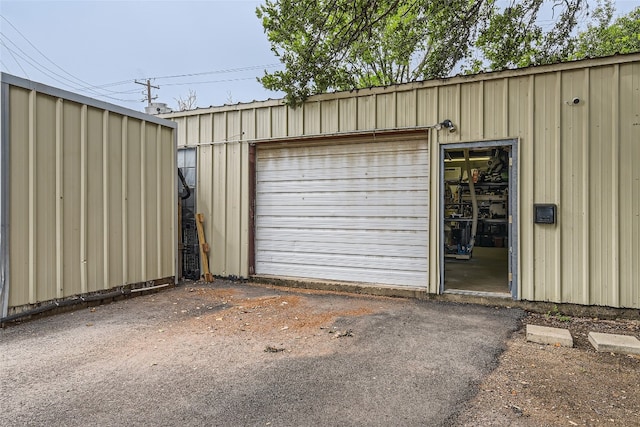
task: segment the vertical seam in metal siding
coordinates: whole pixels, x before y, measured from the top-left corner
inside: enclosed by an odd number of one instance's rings
[[[172,238],[172,249],[174,253],[174,284],[177,285],[182,275],[182,268],[180,254],[180,249],[178,246],[180,239],[178,235],[181,231],[178,226],[178,204],[180,201],[178,194],[177,163],[177,147],[178,141],[177,127],[172,130],[172,151],[171,155],[172,159],[172,174],[174,186],[172,205],[173,205],[173,224],[174,230]],[[195,148],[199,151],[200,147]]]
[[[157,124],[156,129],[155,147],[156,149],[156,180],[155,184],[156,200],[156,244],[157,266],[156,278],[162,278],[162,257],[163,253],[162,228],[161,224],[162,218],[162,197],[163,191],[161,191],[162,186],[161,183],[161,172],[160,174],[162,158],[162,142],[161,125]]]
[[[510,135],[509,128],[510,117],[509,112],[509,79],[505,77],[503,81],[504,83],[503,97],[504,121],[504,125],[503,132],[505,136]]]
[[[285,105],[285,106],[281,108],[284,108],[284,133],[285,137],[290,135],[289,124],[289,117],[290,109],[289,107]],[[244,139],[242,136],[242,114],[240,111],[239,116],[239,125],[241,133],[240,139]]]
[[[103,130],[102,141],[103,171],[102,177],[103,181],[103,263],[103,289],[109,289],[110,275],[109,265],[110,261],[109,252],[110,235],[109,218],[109,160],[108,162],[109,154],[108,150],[109,144],[109,110],[103,110]]]
[[[532,200],[534,197],[534,187],[533,172],[535,164],[534,154],[535,130],[535,75],[529,76],[528,95],[528,131],[529,137],[524,143],[526,150],[523,149],[523,157],[528,165],[528,173],[531,174],[531,178],[526,180],[527,188],[522,192],[529,195]],[[524,299],[535,300],[536,296],[535,258],[535,250],[534,237],[535,231],[532,224],[526,224],[530,231],[527,241],[528,251],[529,256],[532,258],[528,264],[528,271],[526,272],[530,286],[528,292],[528,296]],[[534,209],[529,203],[528,209]],[[524,291],[521,295],[524,295]]]
[[[140,240],[141,260],[141,280],[147,280],[147,270],[146,266],[147,262],[146,245],[146,211],[147,193],[146,170],[146,121],[142,121],[141,124],[140,149],[140,201],[140,218],[141,216],[140,232],[141,242]]]
[[[461,121],[462,113],[462,86],[459,82],[456,86],[456,95],[457,100],[456,111],[456,117],[453,121],[461,124],[459,129],[463,129]],[[462,138],[462,130],[459,130],[454,138],[459,142]]]
[[[128,155],[128,119],[125,115],[122,122],[121,158],[121,162],[122,168],[121,172],[122,176],[121,188],[122,192],[122,246],[122,258],[123,278],[122,283],[127,284],[129,280],[128,265],[128,242],[129,238],[128,233]]]
[[[619,237],[620,227],[619,209],[620,199],[620,182],[619,178],[620,170],[620,164],[619,160],[620,150],[619,132],[620,120],[619,108],[620,96],[620,73],[619,64],[615,64],[613,68],[613,91],[612,120],[612,166],[611,171],[612,175],[613,187],[611,204],[612,208],[612,252],[611,256],[612,270],[612,300],[610,305],[616,307],[620,307],[620,278],[619,249],[620,241]]]
[[[563,179],[562,172],[561,128],[563,122],[562,105],[562,71],[556,72],[556,104],[558,113],[557,121],[554,125],[555,129],[556,160],[555,163],[555,194],[558,205],[563,206],[562,183]],[[555,301],[562,301],[562,267],[561,262],[556,261],[555,270],[555,284],[554,288],[555,296]],[[556,260],[562,260],[562,225],[561,215],[558,215],[556,227],[555,240]]]
[[[87,268],[87,190],[87,157],[88,107],[85,103],[81,109],[80,132],[80,222],[80,265],[81,293],[87,293],[87,277],[88,273]]]
[[[317,101],[318,111],[318,129],[319,133],[323,133],[324,126],[323,105],[323,101],[318,100],[320,101]]]
[[[414,119],[415,119],[414,123],[417,125],[420,123],[419,118],[419,105],[417,93],[417,88],[416,88],[412,90],[413,94],[414,112],[415,116]],[[428,134],[429,140],[431,140],[432,132],[429,130]]]
[[[398,94],[397,90],[394,90],[392,98],[393,98],[393,102],[392,103],[394,111],[393,112],[393,122],[392,127],[398,127],[398,122],[397,115],[398,107],[397,102],[398,104],[397,95]]]
[[[64,161],[63,154],[64,132],[64,121],[63,110],[64,102],[62,98],[58,98],[56,102],[56,198],[56,291],[57,298],[62,298],[64,294],[64,223],[63,219],[64,215],[63,199],[64,195],[63,190],[63,177]]]
[[[478,120],[480,128],[479,133],[480,139],[485,139],[485,119],[486,117],[484,105],[485,85],[484,81],[480,81],[480,87],[478,103]]]
[[[583,302],[586,304],[591,304],[591,290],[590,264],[590,192],[590,172],[588,166],[590,162],[590,150],[592,143],[590,131],[590,104],[588,101],[585,106],[586,110],[583,120],[585,143],[582,160],[584,164],[582,178],[583,184],[583,211],[584,215],[583,222],[583,240],[582,249],[584,272],[583,288],[584,298]],[[588,100],[592,99],[591,98],[590,68],[585,68],[585,74],[584,87],[586,88]]]
[[[373,94],[373,104],[374,108],[373,115],[373,129],[378,129],[378,105],[377,94]],[[375,139],[375,135],[374,133],[374,137]]]
[[[0,312],[2,317],[6,317],[8,313],[9,296],[10,288],[10,265],[9,242],[10,223],[9,214],[9,199],[10,195],[9,174],[10,137],[9,128],[10,123],[9,100],[10,85],[0,81],[0,238]]]
[[[36,236],[35,205],[36,201],[35,192],[35,176],[36,172],[35,155],[36,123],[36,98],[37,94],[35,90],[31,90],[29,94],[29,137],[28,144],[29,180],[28,184],[29,192],[29,210],[28,214],[29,222],[29,248],[28,253],[29,259],[27,260],[29,272],[29,303],[34,304],[36,301],[36,279],[35,256]]]

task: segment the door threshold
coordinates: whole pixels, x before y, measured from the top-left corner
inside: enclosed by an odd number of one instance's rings
[[[444,294],[467,295],[472,296],[476,296],[493,298],[497,298],[512,299],[512,295],[507,292],[495,292],[475,291],[456,289],[448,289],[444,291]]]

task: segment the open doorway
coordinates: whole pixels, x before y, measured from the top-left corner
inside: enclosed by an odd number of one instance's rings
[[[489,293],[516,298],[515,272],[516,222],[516,170],[515,163],[517,146],[515,140],[476,143],[450,144],[441,147],[441,212],[440,216],[441,242],[441,291],[453,293]]]
[[[197,153],[195,148],[177,150],[177,160],[179,179],[178,187],[180,190],[179,220],[181,232],[180,240],[181,262],[183,277],[187,279],[196,280],[200,279],[200,269],[199,246],[196,223],[196,176]]]

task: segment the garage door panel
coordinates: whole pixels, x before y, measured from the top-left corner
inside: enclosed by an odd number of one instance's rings
[[[403,172],[411,169],[411,163],[416,153],[411,153],[402,158],[388,156],[377,158],[375,162],[362,163],[354,158],[327,158],[323,163],[298,162],[294,163],[274,162],[270,165],[263,165],[262,169],[257,170],[261,180],[268,181],[321,179],[327,176],[350,178],[365,176],[391,177],[406,176]]]
[[[280,229],[285,234],[290,228],[303,229],[318,229],[322,230],[333,229],[344,229],[358,230],[362,229],[377,230],[403,230],[417,232],[422,232],[423,238],[428,230],[428,226],[426,218],[392,218],[388,217],[380,218],[352,217],[315,217],[311,218],[289,217],[275,217],[258,215],[256,219],[256,239],[260,239],[262,227],[276,228]]]
[[[319,229],[315,230],[311,229],[287,229],[285,234],[279,229],[263,228],[260,234],[262,241],[270,247],[275,248],[278,244],[287,245],[296,245],[302,242],[310,242],[316,244],[332,244],[336,245],[344,243],[348,243],[352,245],[368,245],[377,244],[386,247],[398,245],[401,246],[424,246],[424,242],[420,234],[409,231],[365,230],[333,230]]]
[[[364,247],[361,243],[339,242],[325,242],[331,245],[323,245],[331,251],[327,254],[340,255],[362,255],[384,257],[413,257],[419,249],[421,245],[400,245],[377,243],[371,243]],[[292,242],[280,241],[272,241],[267,244],[271,251],[279,256],[286,252],[296,251],[295,252],[323,255],[318,249],[321,242],[313,241],[296,241]],[[261,247],[268,242],[258,242]]]
[[[424,206],[428,201],[429,191],[416,191],[412,192],[408,191],[389,191],[351,192],[321,192],[285,193],[277,194],[264,193],[260,198],[262,206],[276,206],[284,204],[287,206],[306,206],[329,205],[351,207],[389,205],[416,206]]]
[[[348,268],[352,267],[359,268],[370,268],[375,265],[377,269],[406,271],[421,268],[423,262],[420,258],[384,256],[378,256],[365,254],[353,255],[314,252],[308,253],[297,251],[284,251],[280,252],[274,251],[258,251],[256,254],[256,263],[267,262],[280,262],[284,264],[293,264],[307,266],[343,267]],[[368,247],[363,249],[368,253]]]
[[[255,268],[257,274],[274,275],[412,286],[427,286],[428,270],[429,158],[427,141],[400,141],[396,140],[343,145],[280,147],[258,147],[257,156],[255,238],[256,247]]]
[[[328,268],[325,266],[302,266],[272,263],[267,263],[262,266],[264,271],[259,274],[269,275],[319,279],[326,280],[335,280],[368,283],[417,287],[424,287],[427,280],[427,274],[416,275],[414,272],[400,271],[380,270],[369,268],[362,269],[354,268],[342,268],[338,267]],[[369,277],[376,278],[370,281]]]
[[[420,215],[422,210],[420,206],[396,206],[390,205],[368,206],[359,206],[358,209],[345,210],[343,205],[290,206],[277,206],[271,205],[270,207],[270,215],[275,216],[287,215],[298,216],[312,217],[316,215],[321,208],[324,217],[342,217],[350,215],[361,217],[412,217]]]
[[[318,192],[334,191],[339,188],[342,191],[395,191],[401,187],[404,191],[411,190],[419,191],[428,188],[429,180],[427,176],[410,179],[406,178],[398,178],[354,179],[349,180],[345,179],[326,179],[314,181],[306,181],[294,182],[290,181],[282,182],[265,182],[258,179],[257,185],[258,187],[257,198],[262,194],[275,192],[284,193],[311,191]]]
[[[308,159],[330,157],[337,157],[352,156],[360,158],[366,157],[369,158],[379,154],[392,153],[410,153],[422,150],[427,152],[428,148],[425,140],[416,140],[412,141],[382,142],[371,141],[359,143],[342,143],[318,145],[298,146],[293,147],[283,146],[265,147],[264,151],[260,155],[262,161],[267,162],[272,160],[283,159],[286,161],[298,159]]]

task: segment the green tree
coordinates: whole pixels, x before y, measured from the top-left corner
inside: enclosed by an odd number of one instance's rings
[[[640,52],[640,7],[637,7],[628,14],[617,19],[612,24],[614,10],[610,2],[596,9],[594,13],[595,24],[589,24],[586,31],[579,34],[577,40],[574,52],[568,57],[571,59],[579,59],[612,55],[618,53],[624,54],[625,53]]]
[[[479,72],[487,62],[491,69],[550,62],[560,57],[566,57],[572,46],[569,35],[576,25],[578,17],[588,9],[587,0],[554,0],[554,15],[559,19],[552,30],[545,32],[536,23],[543,8],[543,0],[512,0],[508,7],[494,0],[268,0],[255,10],[262,23],[273,51],[284,65],[284,70],[266,73],[260,80],[265,88],[285,91],[287,102],[294,105],[314,93],[445,77],[458,67],[468,63]],[[471,56],[479,52],[484,56],[480,61],[472,61]]]

